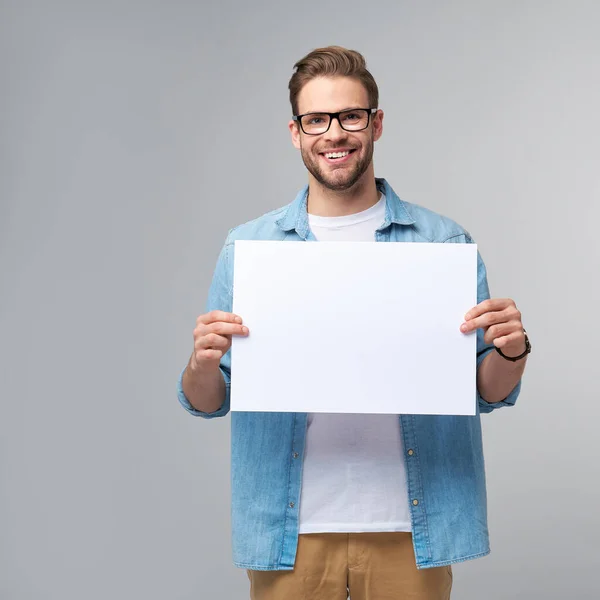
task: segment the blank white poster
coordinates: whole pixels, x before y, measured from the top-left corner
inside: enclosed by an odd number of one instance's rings
[[[250,331],[247,337],[234,337],[232,345],[231,411],[475,415],[476,397],[476,335],[459,332],[465,313],[477,303],[477,246],[473,244],[353,242],[310,242],[236,241],[235,248],[233,294],[233,312],[240,315]]]

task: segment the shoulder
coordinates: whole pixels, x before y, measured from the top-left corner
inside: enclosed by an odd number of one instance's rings
[[[420,236],[431,242],[449,242],[453,241],[460,242],[472,243],[473,240],[468,231],[458,223],[450,218],[420,205],[403,201],[404,207],[415,222],[411,225]]]
[[[231,229],[228,234],[226,241],[226,245],[233,245],[236,240],[280,240],[284,238],[285,234],[277,224],[277,221],[283,217],[290,206],[288,205],[278,208],[249,221],[241,224]]]

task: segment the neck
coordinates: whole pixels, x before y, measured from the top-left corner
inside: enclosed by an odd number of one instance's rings
[[[376,187],[375,179],[372,168],[369,168],[356,184],[351,189],[338,191],[328,189],[318,182],[313,176],[309,174],[309,190],[307,210],[311,215],[329,217],[344,216],[359,213],[373,206],[378,202],[380,195]]]

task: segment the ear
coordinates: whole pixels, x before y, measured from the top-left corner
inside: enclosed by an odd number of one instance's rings
[[[290,120],[288,125],[291,135],[292,143],[296,149],[301,149],[300,140],[300,133],[298,124],[295,120]]]
[[[379,140],[382,135],[383,131],[383,124],[384,112],[380,109],[372,116],[373,122],[373,133],[375,141]]]

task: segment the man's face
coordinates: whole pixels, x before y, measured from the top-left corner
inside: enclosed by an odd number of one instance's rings
[[[328,189],[335,191],[349,190],[357,183],[369,168],[372,162],[374,141],[378,140],[382,132],[382,110],[371,116],[369,127],[360,131],[347,131],[341,128],[338,120],[332,119],[328,132],[318,135],[306,135],[295,121],[290,121],[289,125],[294,146],[300,150],[304,164],[315,179]],[[302,89],[298,98],[298,106],[299,114],[314,112],[339,112],[347,109],[370,108],[367,91],[359,81],[346,77],[322,77],[309,81]],[[331,152],[348,152],[347,156],[335,158],[325,156]]]

